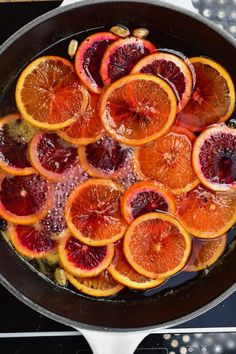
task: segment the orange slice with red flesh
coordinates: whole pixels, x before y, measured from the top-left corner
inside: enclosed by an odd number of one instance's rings
[[[31,62],[24,70],[19,77],[16,87],[16,102],[19,110],[23,118],[33,125],[39,128],[51,130],[55,130],[60,129],[73,123],[80,114],[84,113],[88,104],[88,93],[79,80],[75,72],[72,64],[66,59],[56,56],[43,56]]]
[[[185,127],[193,131],[200,131],[210,125],[219,122],[224,122],[230,117],[233,112],[235,105],[235,91],[233,82],[229,74],[221,65],[210,59],[202,57],[194,57],[194,58],[189,59],[195,70],[196,76],[195,88],[187,104],[177,118],[177,124]]]
[[[35,173],[35,169],[32,167],[27,154],[28,142],[22,134],[21,130],[22,126],[22,122],[20,114],[17,113],[8,115],[0,119],[0,167],[6,172],[15,175],[29,175]]]
[[[123,252],[123,242],[119,241],[115,246],[115,255],[113,260],[111,264],[108,269],[109,272],[116,281],[132,289],[142,290],[146,290],[148,289],[157,287],[161,285],[165,282],[165,279],[158,278],[156,279],[151,279],[137,273],[131,266],[127,261]]]
[[[199,238],[214,238],[222,235],[228,231],[233,226],[236,221],[236,192],[222,192],[212,191],[206,188],[202,185],[200,185],[192,190],[176,197],[176,203],[177,209],[176,216],[180,221],[188,232]]]
[[[77,239],[69,235],[60,242],[58,250],[59,254],[59,258],[62,265],[67,271],[75,276],[82,277],[92,277],[96,276],[102,272],[108,267],[111,262],[114,255],[114,248],[113,244],[105,246],[95,247],[86,245],[82,243]]]
[[[128,75],[137,62],[143,57],[157,51],[156,47],[150,42],[144,39],[140,39],[133,37],[123,38],[116,41],[108,47],[104,54],[101,64],[100,73],[104,84],[108,85],[124,76]]]
[[[107,48],[115,41],[119,38],[119,37],[110,32],[99,32],[89,36],[80,44],[76,53],[75,60],[75,67],[77,74],[86,87],[91,91],[95,93],[101,93],[103,89],[103,84],[102,79],[99,72],[103,56]]]
[[[142,181],[134,184],[126,190],[121,199],[121,207],[122,213],[126,221],[130,223],[135,219],[140,216],[147,213],[158,211],[163,211],[168,212],[174,214],[176,209],[175,202],[175,198],[171,191],[159,183],[152,181]]]
[[[112,296],[116,294],[124,288],[124,286],[116,282],[112,277],[106,269],[105,271],[99,274],[98,276],[85,278],[75,277],[71,274],[67,274],[67,277],[69,281],[76,289],[85,294],[96,297],[108,297]]]
[[[126,259],[137,272],[143,275],[154,279],[158,277],[161,278],[166,278],[175,274],[181,270],[187,263],[191,250],[191,238],[180,222],[170,215],[162,213],[150,213],[141,216],[132,222],[124,237],[124,251]]]
[[[31,259],[36,258],[36,259],[44,257],[56,247],[55,241],[51,240],[48,234],[39,224],[31,225],[15,225],[13,224],[9,226],[8,232],[10,236],[10,239],[15,249],[23,256]]]
[[[224,251],[226,245],[227,239],[227,234],[219,238],[211,240],[207,240],[193,239],[193,245],[191,254],[187,265],[184,270],[190,272],[195,272],[206,268],[212,265],[217,261]]]
[[[122,193],[121,187],[116,183],[110,180],[100,179],[90,179],[82,184],[72,192],[68,199],[65,209],[65,215],[68,226],[74,236],[84,243],[93,246],[101,246],[112,243],[120,239],[123,235],[126,229],[126,224],[122,217],[120,207],[120,197]]]
[[[210,127],[205,130],[197,137],[193,150],[192,161],[194,170],[198,178],[207,188],[218,191],[225,191],[233,189],[236,189],[236,130],[228,127],[224,124],[218,124]]]
[[[178,112],[180,112],[186,105],[190,97],[192,90],[193,84],[193,80],[191,71],[186,61],[181,58],[180,57],[170,53],[157,51],[159,52],[147,56],[142,59],[136,64],[131,73],[141,73],[150,74],[162,77],[164,79],[170,84],[171,84],[175,91],[178,98]]]
[[[84,114],[81,114],[75,122],[69,126],[60,130],[56,133],[62,138],[68,142],[73,144],[86,145],[92,143],[96,141],[102,136],[104,129],[100,119],[99,114],[98,107],[99,95],[90,92],[90,98],[88,106]]]
[[[42,132],[38,132],[31,141],[29,149],[29,154],[31,162],[34,167],[41,175],[50,180],[55,181],[62,181],[68,178],[72,170],[79,161],[76,147],[66,142],[59,137],[56,133]]]
[[[122,143],[135,146],[144,144],[154,140],[163,135],[171,128],[175,119],[177,106],[176,96],[170,85],[164,80],[156,76],[145,74],[133,74],[125,77],[113,83],[106,89],[101,98],[100,111],[100,115],[104,126],[110,135]]]
[[[192,189],[199,183],[194,172],[191,159],[192,157],[192,142],[195,136],[193,136],[191,141],[189,137],[190,133],[186,134],[185,130],[175,128],[166,135],[161,137],[150,144],[137,148],[135,153],[136,169],[143,178],[153,179],[163,184],[175,194],[183,193]]]
[[[128,162],[131,159],[132,151],[107,135],[106,135],[99,139],[98,141],[85,146],[79,146],[78,152],[81,165],[88,174],[93,177],[104,178],[115,178],[125,169]]]
[[[42,219],[50,209],[52,205],[54,190],[54,186],[50,182],[45,180],[37,174],[26,176],[0,176],[0,215],[8,221],[18,224],[25,225],[32,224]]]

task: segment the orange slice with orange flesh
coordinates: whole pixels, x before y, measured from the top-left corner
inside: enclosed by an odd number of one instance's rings
[[[190,58],[190,63],[193,65],[196,75],[195,87],[187,104],[177,117],[177,124],[185,127],[193,131],[200,131],[210,125],[219,122],[224,122],[230,117],[233,112],[235,105],[235,90],[233,82],[229,74],[224,67],[209,58],[199,57]]]
[[[192,143],[194,139],[194,135],[189,132],[186,135],[186,130],[176,127],[173,130],[164,136],[147,145],[137,148],[135,153],[136,169],[143,178],[153,179],[163,184],[175,194],[186,192],[194,188],[199,182],[192,167]]]
[[[236,192],[222,192],[212,191],[206,188],[202,185],[199,186],[185,194],[176,196],[176,203],[177,209],[176,216],[180,221],[189,233],[199,238],[214,238],[222,235],[228,231],[233,226],[236,221]]]
[[[69,273],[68,272],[67,277],[69,281],[75,288],[81,292],[91,296],[98,297],[107,297],[112,296],[116,294],[124,288],[124,286],[116,282],[108,272],[107,270],[94,277],[83,278],[75,277]]]
[[[31,62],[22,72],[17,82],[15,95],[18,108],[23,118],[33,125],[39,128],[51,130],[55,130],[60,129],[73,123],[78,115],[84,113],[88,104],[88,93],[79,80],[75,72],[72,64],[67,60],[61,57],[55,56],[43,56]]]
[[[116,81],[107,88],[101,97],[100,112],[100,116],[104,126],[110,135],[122,143],[135,146],[144,144],[154,140],[163,135],[170,129],[174,122],[176,114],[177,106],[176,96],[168,83],[164,80],[156,76],[144,74],[136,74],[127,76]]]
[[[211,240],[207,240],[193,239],[193,245],[191,254],[187,265],[184,271],[193,272],[205,269],[213,264],[217,261],[224,251],[226,245],[227,239],[227,235],[224,235],[216,239]]]
[[[67,201],[65,209],[65,215],[68,226],[74,236],[87,245],[96,246],[103,246],[114,242],[120,239],[123,235],[126,229],[126,224],[122,217],[120,207],[120,197],[122,193],[121,187],[116,183],[110,180],[100,179],[90,179],[82,184],[72,192]]]
[[[123,250],[123,242],[119,240],[119,243],[115,245],[115,255],[113,260],[111,264],[108,269],[109,272],[116,281],[128,287],[133,289],[144,290],[157,287],[164,283],[165,279],[158,278],[156,279],[151,279],[137,273],[131,266],[127,261],[124,255]]]
[[[187,263],[191,250],[191,238],[180,222],[170,215],[162,213],[151,213],[140,216],[132,222],[124,237],[124,251],[126,259],[137,272],[143,275],[154,279],[158,278],[166,278],[175,274],[181,270]]]
[[[89,101],[88,106],[85,112],[78,117],[76,121],[67,127],[60,130],[56,133],[62,138],[68,142],[74,144],[85,145],[96,142],[103,134],[104,129],[99,116],[98,105],[99,99],[99,95],[92,93],[88,96],[90,97]]]

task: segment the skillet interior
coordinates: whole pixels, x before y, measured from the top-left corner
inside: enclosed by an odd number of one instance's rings
[[[135,329],[153,326],[157,327],[172,326],[185,321],[205,311],[231,293],[235,289],[236,275],[236,251],[234,246],[219,264],[208,274],[182,285],[177,291],[158,294],[148,298],[117,300],[98,300],[79,295],[54,285],[32,270],[9,246],[4,240],[0,237],[0,257],[1,283],[28,305],[50,317],[69,325],[84,327],[88,325],[101,328],[108,327],[115,329]],[[236,73],[235,60],[235,43],[227,35],[223,36],[207,25],[204,20],[200,21],[170,8],[155,5],[150,2],[94,2],[89,4],[85,1],[76,5],[68,7],[64,10],[53,10],[49,15],[43,16],[18,33],[5,43],[0,50],[0,84],[1,100],[12,81],[27,63],[51,45],[76,33],[89,29],[103,27],[109,28],[113,24],[120,23],[127,24],[131,29],[140,26],[148,27],[158,38],[152,38],[156,43],[160,42],[163,46],[176,49],[181,48],[188,55],[206,55],[217,60],[235,77]],[[2,110],[5,106],[4,99],[0,105],[0,115],[7,112]],[[9,106],[7,110],[13,108]]]

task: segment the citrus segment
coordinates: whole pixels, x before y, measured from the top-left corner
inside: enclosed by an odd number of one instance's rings
[[[170,86],[161,78],[145,74],[135,74],[123,78],[115,82],[107,88],[101,98],[100,111],[100,116],[105,127],[111,136],[125,144],[130,145],[141,145],[154,140],[160,136],[165,134],[171,127],[175,119],[177,106],[175,94]]]
[[[224,234],[233,226],[236,221],[236,192],[219,192],[210,190],[201,185],[200,184],[197,188],[176,197],[176,203],[177,209],[176,216],[187,230],[193,235],[199,238],[213,238]]]
[[[83,114],[87,107],[88,101],[88,94],[86,90],[81,84],[74,71],[73,65],[66,59],[56,56],[44,56],[33,61],[24,69],[19,78],[16,87],[16,101],[18,108],[21,113],[23,118],[35,126],[40,128],[52,130],[60,129],[71,124],[81,112]]]
[[[160,286],[166,280],[160,278],[156,279],[151,279],[141,275],[134,270],[127,261],[124,255],[123,250],[123,242],[119,240],[119,243],[115,245],[115,255],[113,260],[111,264],[108,269],[109,272],[116,281],[132,289],[145,290],[156,287]]]
[[[193,144],[196,139],[196,135],[192,132],[186,128],[182,127],[183,126],[178,126],[174,125],[171,129],[171,131],[177,134],[186,135],[188,138],[192,143]]]
[[[150,144],[137,148],[135,154],[137,163],[136,167],[144,177],[156,180],[172,190],[174,194],[182,193],[191,190],[199,183],[193,170],[191,161],[192,155],[192,142],[182,129],[175,129],[166,135],[161,137]]]
[[[0,176],[0,215],[7,220],[13,223],[25,225],[31,224],[38,221],[43,218],[51,207],[53,198],[54,186],[49,182],[45,180],[37,174],[26,176]]]
[[[31,165],[27,155],[28,142],[23,134],[23,125],[20,114],[17,113],[8,115],[0,119],[0,167],[6,172],[15,175],[27,175],[35,173],[34,169]]]
[[[232,189],[236,189],[236,130],[228,127],[222,123],[208,128],[199,135],[194,145],[192,158],[193,168],[200,181],[207,187],[213,190],[220,191],[226,191]]]
[[[108,297],[116,294],[124,288],[124,286],[116,282],[108,272],[106,269],[105,271],[95,277],[82,278],[76,277],[70,274],[67,274],[68,279],[69,281],[75,288],[83,293],[96,297]]]
[[[133,37],[119,39],[112,44],[111,44],[105,52],[101,64],[100,73],[103,81],[105,85],[108,85],[124,76],[128,75],[131,71],[135,64],[142,58],[147,55],[156,51],[156,47],[150,42],[146,40]]]
[[[142,182],[138,182],[134,184],[129,188],[125,192],[121,199],[121,207],[122,213],[126,221],[130,223],[136,218],[144,214],[157,211],[163,211],[168,212],[174,214],[176,209],[175,204],[175,198],[171,191],[170,191],[162,185],[154,181],[144,181]]]
[[[213,240],[207,240],[193,239],[193,243],[192,252],[187,265],[185,269],[185,271],[193,272],[197,271],[202,270],[210,266],[216,262],[222,254],[226,246],[227,236],[225,235]]]
[[[221,65],[210,59],[202,57],[197,57],[189,59],[195,69],[196,79],[195,87],[188,103],[180,114],[178,115],[177,120],[179,125],[184,126],[193,131],[200,131],[209,125],[214,123],[226,121],[233,112],[235,104],[235,91],[233,82],[229,74]]]
[[[80,146],[78,150],[81,165],[88,174],[93,177],[108,178],[113,178],[117,176],[126,165],[131,156],[131,150],[123,146],[118,142],[110,137],[106,135],[96,142],[85,146]]]
[[[83,243],[94,246],[102,246],[116,241],[122,237],[126,229],[126,224],[122,218],[121,214],[119,201],[121,194],[121,190],[119,185],[109,180],[97,179],[92,179],[82,184],[72,192],[68,199],[65,210],[65,216],[69,227],[73,235]]]
[[[190,97],[192,90],[193,83],[192,74],[190,69],[186,62],[181,58],[173,54],[159,51],[159,52],[149,55],[140,60],[135,66],[132,71],[132,73],[142,73],[155,75],[161,77],[171,84],[175,91],[178,98],[178,111],[181,111],[186,105]]]
[[[99,72],[103,56],[106,50],[113,42],[119,38],[119,37],[110,32],[101,32],[90,35],[80,44],[76,53],[75,62],[75,67],[77,74],[86,87],[90,90],[95,93],[101,93],[103,87],[103,83]]]
[[[158,277],[161,278],[166,278],[180,271],[187,263],[191,250],[191,239],[188,234],[182,226],[180,222],[173,217],[167,214],[155,213],[150,213],[142,216],[133,221],[125,235],[124,240],[124,251],[126,258],[132,267],[139,273],[143,275],[154,279]]]
[[[32,225],[14,225],[12,224],[9,228],[8,232],[9,232],[11,242],[17,251],[23,256],[30,258],[42,258],[55,248],[56,245],[54,241],[51,240],[47,232],[41,228],[38,224]]]
[[[77,150],[75,146],[70,145],[58,137],[56,133],[46,133],[40,132],[35,135],[30,144],[29,153],[31,162],[34,167],[41,175],[50,180],[55,181],[65,180],[70,175],[71,171],[75,166],[78,162]]]
[[[83,277],[92,277],[96,276],[107,268],[111,262],[114,255],[114,247],[112,244],[106,246],[94,247],[83,244],[77,239],[71,236],[68,236],[61,241],[58,249],[60,262],[67,271],[76,276]]]
[[[62,138],[68,142],[74,144],[84,145],[92,143],[96,141],[100,138],[102,134],[104,129],[99,116],[98,107],[99,96],[90,92],[90,98],[88,106],[84,114],[81,114],[76,121],[69,126],[60,130],[56,133]]]

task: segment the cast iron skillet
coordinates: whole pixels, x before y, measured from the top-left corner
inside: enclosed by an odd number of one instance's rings
[[[32,308],[53,319],[73,327],[102,329],[107,328],[116,331],[138,330],[139,329],[171,327],[191,319],[210,309],[232,293],[236,287],[236,251],[233,246],[220,263],[206,276],[200,277],[183,285],[176,291],[137,300],[100,300],[87,297],[59,287],[50,282],[29,267],[1,237],[0,239],[0,280],[3,285],[18,298]],[[196,15],[180,11],[152,0],[122,1],[89,1],[85,0],[73,5],[54,10],[31,22],[6,41],[0,49],[0,92],[2,96],[14,77],[20,72],[25,65],[47,47],[64,38],[87,29],[104,27],[108,28],[112,25],[119,23],[127,24],[131,28],[143,26],[155,31],[155,35],[165,38],[165,45],[171,47],[173,43],[182,43],[186,50],[191,47],[196,48],[195,55],[206,55],[219,61],[230,73],[232,77],[236,76],[235,58],[236,54],[236,42],[227,34]],[[4,108],[0,105],[0,110]]]

